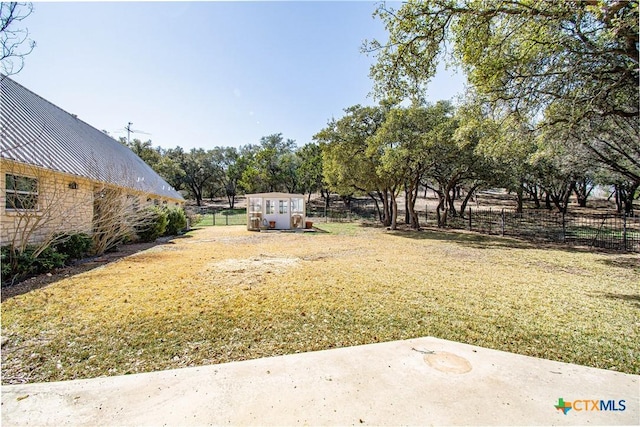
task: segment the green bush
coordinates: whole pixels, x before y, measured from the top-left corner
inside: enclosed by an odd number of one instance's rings
[[[171,236],[178,234],[186,228],[187,224],[187,218],[185,213],[183,209],[179,207],[174,207],[166,209],[167,214],[168,222],[164,235]]]
[[[154,206],[144,210],[144,220],[141,225],[136,227],[136,233],[140,241],[145,242],[152,242],[165,233],[168,222],[168,216],[165,210]]]
[[[44,249],[37,257],[34,255],[38,248],[34,246],[28,246],[22,253],[9,246],[1,247],[2,277],[3,285],[14,283],[33,275],[50,271],[56,268],[64,267],[68,255],[58,252],[55,248],[50,246]]]
[[[67,233],[56,236],[53,246],[58,252],[67,255],[68,259],[81,259],[90,254],[93,248],[93,242],[92,237],[84,233]]]
[[[203,217],[201,214],[196,213],[193,211],[188,209],[187,211],[186,209],[186,215],[188,219],[189,224],[190,228],[196,225],[202,221]]]

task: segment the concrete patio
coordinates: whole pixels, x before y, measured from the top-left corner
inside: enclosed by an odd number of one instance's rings
[[[2,386],[2,424],[8,426],[133,425],[477,425],[637,425],[640,421],[640,376],[632,375],[522,356],[429,337],[216,365],[123,376],[63,382]],[[559,400],[574,403],[567,412],[557,409]]]

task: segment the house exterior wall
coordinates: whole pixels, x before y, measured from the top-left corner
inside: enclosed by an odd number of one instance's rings
[[[0,183],[1,192],[0,207],[0,244],[19,246],[28,243],[39,243],[47,240],[51,235],[62,232],[84,232],[90,234],[92,230],[93,204],[93,185],[89,180],[51,171],[44,169],[3,160],[1,164]],[[38,187],[37,204],[37,209],[15,209],[7,208],[7,202],[6,179],[7,175],[23,176],[36,179]]]
[[[83,232],[89,234],[93,233],[93,221],[95,192],[105,187],[105,184],[85,178],[6,160],[0,158],[0,246],[9,245],[20,247],[25,245],[45,242],[54,234],[66,232]],[[36,179],[38,184],[37,209],[17,209],[7,208],[7,175],[21,176]],[[124,189],[125,193],[137,199],[137,206],[142,207],[151,204],[162,206],[181,206],[183,201],[165,198],[155,195],[142,193],[136,190]]]

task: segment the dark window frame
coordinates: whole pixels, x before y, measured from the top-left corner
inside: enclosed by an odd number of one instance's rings
[[[5,176],[5,209],[11,211],[39,211],[39,179],[24,175],[7,173]]]

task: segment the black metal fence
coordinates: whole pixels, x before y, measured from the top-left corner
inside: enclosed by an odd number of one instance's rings
[[[610,213],[603,214],[569,213],[564,214],[552,211],[531,209],[520,213],[512,209],[470,208],[462,216],[450,217],[446,221],[449,228],[462,229],[492,235],[511,236],[536,241],[553,242],[631,252],[640,252],[640,218]],[[307,217],[318,222],[346,222],[362,220],[378,221],[378,214],[372,201],[364,199],[354,199],[347,205],[340,204],[329,207],[311,204],[307,206]],[[221,209],[201,208],[196,211],[201,217],[200,225],[246,225],[246,209]],[[436,214],[432,211],[419,211],[421,225],[430,226],[437,226]],[[403,221],[405,211],[399,211],[399,222]]]
[[[530,209],[518,214],[514,209],[469,208],[463,216],[449,217],[446,224],[450,228],[468,230],[485,234],[517,237],[534,241],[542,241],[634,252],[640,252],[640,218],[610,213],[603,214],[569,213],[564,214],[552,211]],[[307,216],[316,218],[320,221],[343,222],[358,220],[378,220],[378,215],[374,204],[369,200],[352,200],[349,206],[332,207],[326,210],[323,206],[309,207]],[[419,211],[421,225],[430,226],[438,226],[435,212]],[[399,221],[403,221],[405,211],[399,211]]]
[[[247,223],[246,209],[219,209],[208,207],[190,208],[190,214],[197,216],[198,222],[194,225],[201,226],[235,225],[246,225]]]
[[[474,209],[469,208],[464,217],[449,218],[449,226],[487,234],[518,237],[532,240],[556,242],[624,251],[640,252],[640,217],[632,217],[624,215],[613,214],[561,213],[537,210],[526,210],[522,212],[504,209]]]

